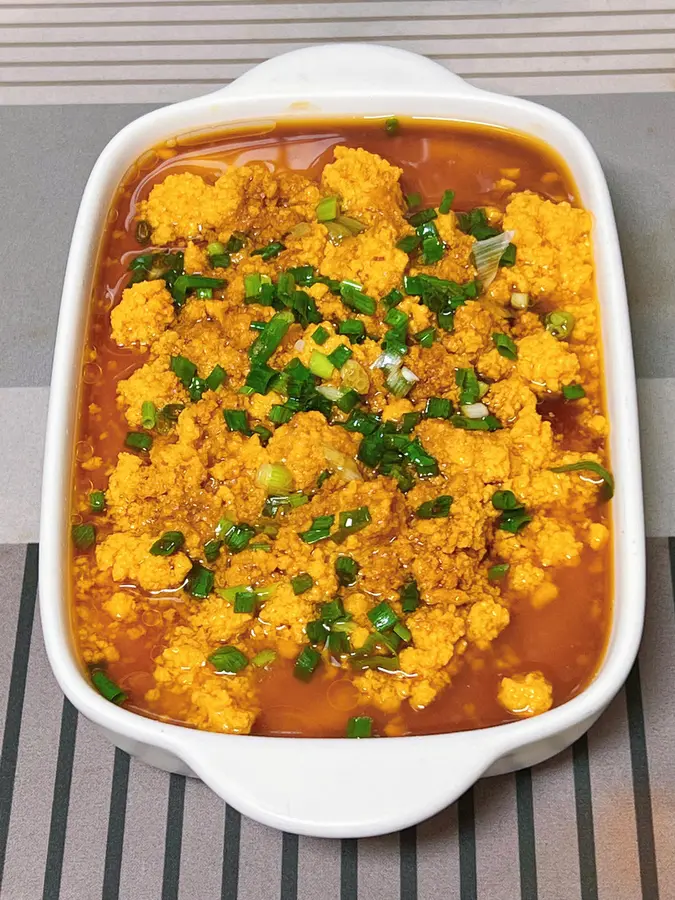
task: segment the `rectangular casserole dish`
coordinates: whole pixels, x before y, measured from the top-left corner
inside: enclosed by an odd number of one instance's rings
[[[635,658],[641,635],[644,610],[644,538],[635,381],[627,305],[619,245],[610,198],[600,164],[584,135],[564,117],[535,104],[478,90],[436,64],[413,54],[381,46],[334,44],[297,51],[269,60],[218,92],[153,112],[125,127],[101,153],[86,187],[75,227],[66,272],[54,360],[46,446],[42,502],[40,601],[46,649],[57,680],[72,703],[119,747],[162,769],[199,777],[232,806],[258,821],[290,832],[325,837],[363,837],[391,832],[414,824],[451,804],[482,775],[503,773],[540,762],[569,746],[594,722],[620,688]],[[202,732],[145,718],[109,703],[96,693],[82,671],[71,634],[68,572],[72,454],[76,438],[77,398],[93,275],[108,210],[119,182],[143,152],[172,136],[283,119],[377,117],[392,115],[479,123],[510,129],[546,142],[565,160],[578,187],[580,202],[593,216],[597,289],[601,312],[611,456],[617,487],[612,506],[614,541],[613,622],[605,659],[591,684],[572,700],[535,718],[475,731],[371,741],[240,736]],[[388,787],[403,769],[406,773],[406,792],[394,792]],[[321,774],[331,767],[349,773],[348,779],[325,780]],[[324,785],[320,794],[314,790],[318,779]],[[339,82],[328,74],[340,70]]]

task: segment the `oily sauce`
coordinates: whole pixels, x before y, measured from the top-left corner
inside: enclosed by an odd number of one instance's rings
[[[381,155],[404,170],[403,193],[421,192],[424,206],[437,205],[446,187],[456,191],[456,211],[486,205],[504,207],[510,189],[498,183],[518,169],[518,190],[533,190],[551,199],[575,201],[575,189],[565,165],[550,149],[503,130],[451,123],[402,120],[398,135],[388,136],[381,121],[348,120],[270,125],[257,130],[178,139],[149,151],[126,176],[111,210],[101,249],[83,368],[77,463],[100,455],[105,465],[89,472],[76,465],[73,523],[82,521],[90,490],[104,490],[129,427],[116,404],[117,385],[145,362],[146,355],[118,347],[110,337],[110,310],[127,284],[129,261],[142,250],[135,239],[135,205],[147,197],[153,185],[171,173],[190,171],[215,180],[228,167],[255,160],[318,177],[337,144],[362,148]],[[405,702],[394,719],[371,707],[357,706],[358,693],[342,670],[320,672],[307,684],[294,678],[292,661],[277,659],[270,673],[260,672],[261,713],[252,731],[260,735],[343,736],[346,715],[371,715],[375,721],[375,733],[402,734],[427,734],[487,726],[513,720],[496,700],[499,678],[517,662],[521,672],[543,668],[552,684],[556,706],[574,696],[591,680],[601,661],[611,622],[610,546],[598,551],[584,549],[579,567],[555,569],[555,581],[560,593],[555,601],[539,609],[504,587],[503,594],[510,605],[511,623],[485,652],[470,648],[450,686],[424,711],[413,711]],[[144,638],[126,640],[122,631],[116,643],[121,659],[108,665],[108,673],[131,696],[126,706],[142,714],[180,722],[181,707],[155,709],[143,697],[153,685],[153,660],[164,647],[162,615],[151,611],[143,614]],[[552,398],[540,403],[540,412],[575,450],[575,404]],[[185,602],[180,592],[171,591],[155,596],[158,607]],[[594,519],[609,525],[607,508],[592,511]],[[106,614],[94,607],[89,613],[104,620]],[[99,529],[99,539],[105,536],[105,525]],[[121,588],[110,580],[110,591]]]

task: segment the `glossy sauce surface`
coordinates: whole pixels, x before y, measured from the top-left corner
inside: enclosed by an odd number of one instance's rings
[[[147,197],[152,186],[173,172],[189,171],[216,178],[228,167],[254,160],[317,177],[338,143],[379,153],[404,170],[403,193],[421,192],[424,206],[437,205],[445,188],[456,190],[455,210],[465,210],[478,206],[504,207],[509,192],[495,187],[506,170],[519,169],[518,190],[532,190],[551,199],[575,202],[574,187],[562,162],[543,147],[503,131],[406,121],[397,136],[386,135],[381,123],[344,122],[324,124],[284,125],[258,135],[236,133],[159,147],[145,156],[123,185],[109,217],[94,294],[88,346],[84,365],[78,461],[100,455],[106,464],[94,472],[75,467],[75,522],[90,491],[107,487],[107,476],[129,429],[116,403],[117,384],[145,362],[145,355],[116,347],[110,337],[109,313],[128,280],[128,263],[140,250],[134,236],[136,202]],[[435,733],[486,726],[513,720],[496,699],[496,688],[502,669],[510,671],[515,657],[522,672],[545,668],[558,705],[578,693],[592,677],[602,658],[611,620],[610,546],[600,551],[583,550],[581,564],[575,568],[556,568],[554,580],[561,593],[555,602],[535,610],[523,596],[503,591],[511,612],[511,624],[486,652],[471,648],[451,685],[427,708],[419,712],[402,705],[397,733]],[[277,660],[273,677],[260,673],[261,712],[253,733],[308,736],[343,736],[345,715],[372,715],[377,730],[390,719],[375,708],[357,706],[357,691],[342,671],[328,673],[305,684],[293,677],[293,661]],[[153,658],[162,650],[164,627],[160,618],[144,613],[146,633],[142,640],[117,640],[121,660],[109,664],[108,672],[130,695],[128,707],[144,714],[180,719],[178,709],[154,710],[142,701],[144,693],[153,686]],[[568,448],[575,449],[575,412],[573,403],[552,399],[541,402],[540,411],[558,434],[565,434]],[[593,510],[593,518],[609,525],[607,508]],[[157,599],[182,604],[180,591]],[[100,408],[102,415],[93,420],[91,409]]]

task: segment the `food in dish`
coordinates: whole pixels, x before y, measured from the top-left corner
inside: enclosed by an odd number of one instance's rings
[[[85,361],[74,501],[74,593],[77,639],[94,684],[109,699],[146,714],[221,732],[365,737],[474,728],[543,712],[580,691],[599,666],[611,618],[606,501],[614,488],[607,466],[599,321],[594,289],[590,215],[578,207],[563,165],[545,148],[499,130],[392,122],[324,127],[308,135],[283,126],[264,136],[233,135],[208,143],[156,148],[121,187],[103,250]]]

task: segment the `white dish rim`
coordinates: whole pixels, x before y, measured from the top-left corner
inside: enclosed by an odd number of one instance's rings
[[[564,748],[586,730],[619,691],[637,654],[644,617],[645,552],[636,392],[628,311],[618,238],[608,188],[597,157],[584,135],[563,116],[530,102],[475,89],[434,62],[404,51],[370,44],[333,44],[294,51],[263,63],[221,91],[148,113],[119,132],[101,153],[87,184],[75,226],[64,283],[54,359],[44,464],[40,545],[40,609],[47,653],[58,682],[74,706],[123,747],[164,768],[180,768],[179,760],[240,812],[276,828],[317,837],[362,837],[395,831],[421,821],[451,803],[486,772],[505,771],[528,763],[528,749],[542,759]],[[575,698],[537,718],[470,732],[369,741],[216,735],[148,719],[112,705],[99,696],[85,678],[72,646],[68,592],[69,506],[77,395],[92,275],[103,224],[115,188],[126,170],[141,154],[167,137],[248,120],[396,115],[485,123],[513,129],[543,139],[563,156],[579,188],[583,205],[593,214],[596,275],[601,310],[612,463],[617,485],[612,511],[614,528],[614,623],[605,658],[593,682]],[[315,781],[333,763],[350,774],[317,795]],[[405,798],[397,797],[389,785],[406,771]],[[331,79],[329,72],[341,71],[341,79]]]

